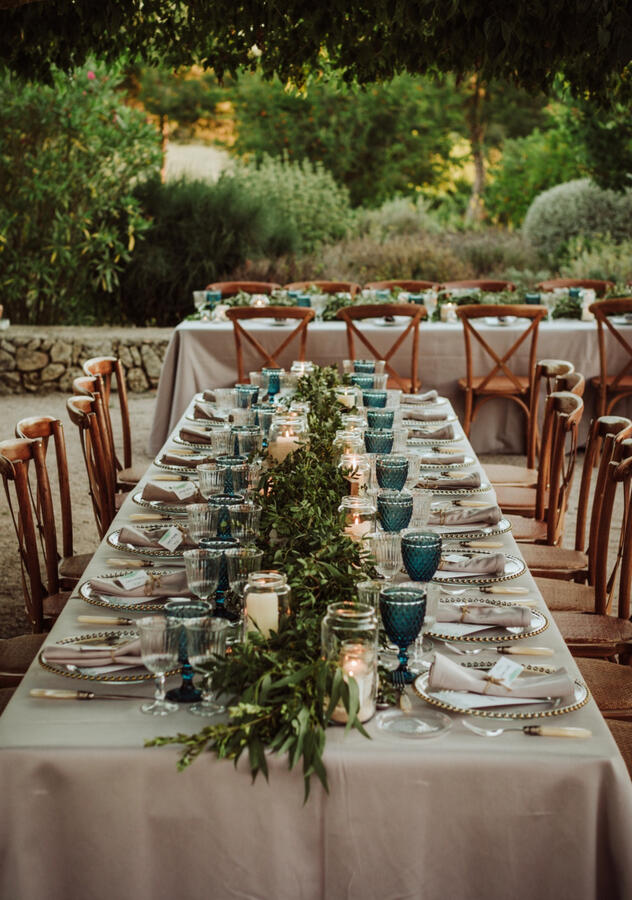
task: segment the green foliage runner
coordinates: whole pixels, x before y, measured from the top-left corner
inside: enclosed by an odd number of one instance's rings
[[[329,603],[355,599],[355,585],[372,571],[359,545],[343,534],[338,505],[348,486],[337,467],[337,457],[332,448],[335,431],[342,425],[333,389],[340,379],[334,367],[325,367],[300,380],[296,398],[311,403],[309,443],[266,471],[262,479],[261,545],[264,550],[263,567],[284,571],[292,590],[291,614],[280,621],[279,631],[266,639],[254,632],[217,663],[212,687],[228,696],[229,721],[204,727],[198,734],[163,737],[147,742],[147,747],[178,743],[184,747],[178,766],[182,771],[207,748],[221,758],[236,760],[246,751],[254,780],[259,772],[269,776],[265,749],[287,755],[290,770],[302,759],[306,800],[313,774],[328,788],[323,758],[327,724],[335,705],[341,700],[350,714],[347,726],[367,735],[357,718],[358,693],[355,681],[344,682],[340,668],[321,658],[321,621]]]

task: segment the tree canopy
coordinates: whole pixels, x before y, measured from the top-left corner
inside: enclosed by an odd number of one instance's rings
[[[482,79],[506,78],[531,91],[547,90],[557,72],[562,72],[576,92],[588,92],[603,98],[626,89],[630,81],[626,68],[632,56],[632,8],[628,0],[465,0],[363,0],[351,4],[337,0],[286,0],[282,3],[259,0],[103,0],[0,0],[0,59],[12,70],[27,77],[49,80],[52,64],[67,70],[83,62],[91,53],[110,60],[126,52],[151,64],[158,62],[172,66],[199,64],[221,74],[259,65],[264,74],[303,84],[310,74],[333,67],[347,80],[362,83],[389,79],[397,73],[478,72]]]

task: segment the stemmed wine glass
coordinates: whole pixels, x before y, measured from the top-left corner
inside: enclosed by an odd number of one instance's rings
[[[226,550],[225,555],[229,582],[232,592],[237,596],[241,611],[240,620],[243,620],[243,593],[249,575],[260,570],[263,556],[263,551],[255,547],[245,546],[247,547],[233,547]]]
[[[426,606],[426,592],[421,586],[417,589],[409,588],[404,589],[394,586],[385,588],[380,595],[380,610],[384,627],[387,635],[398,647],[399,666],[390,675],[390,679],[394,684],[402,686],[413,682],[416,676],[408,667],[407,647],[416,640],[423,624]]]
[[[193,685],[193,671],[187,655],[186,635],[181,626],[190,623],[198,622],[210,617],[212,613],[211,605],[204,601],[197,601],[186,598],[175,598],[165,603],[165,615],[178,627],[179,643],[178,661],[181,665],[182,681],[179,687],[171,689],[167,695],[168,699],[187,703],[197,701],[201,696],[200,691]]]
[[[193,669],[203,675],[201,701],[189,707],[189,712],[195,715],[209,717],[217,715],[224,712],[225,707],[216,701],[211,686],[212,673],[216,665],[216,658],[224,655],[228,623],[223,619],[209,618],[196,622],[189,622],[185,624],[188,658]]]
[[[432,605],[430,601],[430,582],[437,570],[441,561],[442,543],[441,537],[438,533],[428,530],[415,531],[410,529],[402,535],[401,547],[404,566],[412,582],[417,583],[426,591],[427,603],[427,614],[433,608],[432,622],[430,616],[426,614],[424,627],[415,642],[414,660],[419,660],[432,645],[427,641],[424,648],[423,631],[434,624],[436,592],[432,592]]]
[[[156,682],[155,697],[154,701],[150,703],[144,703],[141,707],[141,712],[150,715],[163,716],[178,710],[178,704],[166,701],[165,683],[166,673],[177,666],[179,651],[180,624],[172,619],[157,615],[142,617],[135,622],[139,634],[141,654],[144,665],[155,677]]]
[[[202,601],[209,602],[214,595],[218,585],[221,556],[221,552],[213,549],[198,549],[184,551],[183,556],[185,563],[187,582],[189,590]]]
[[[203,538],[214,538],[217,533],[219,514],[219,509],[206,503],[195,503],[187,505],[187,531],[192,541],[197,545]]]

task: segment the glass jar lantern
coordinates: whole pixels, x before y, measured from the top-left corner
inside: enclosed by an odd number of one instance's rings
[[[278,631],[281,617],[290,613],[291,588],[287,583],[287,577],[281,572],[274,570],[252,572],[248,577],[244,593],[244,620],[246,633],[259,631],[265,638],[269,637],[271,631]]]
[[[343,533],[347,535],[354,541],[360,541],[367,534],[375,530],[376,508],[368,498],[357,496],[344,496],[338,509],[343,516]]]
[[[344,409],[351,409],[359,405],[357,388],[353,385],[341,385],[334,388],[335,397],[340,406]]]
[[[364,443],[362,435],[357,430],[348,430],[344,429],[336,432],[333,443],[333,450],[340,454],[364,454]]]
[[[321,625],[321,644],[323,657],[341,668],[345,682],[353,677],[357,683],[359,698],[359,705],[357,716],[360,722],[366,722],[374,715],[376,707],[377,681],[378,643],[378,619],[375,611],[371,606],[355,602],[331,603]],[[331,718],[334,723],[346,724],[350,717],[343,703],[339,702],[334,709]]]
[[[342,453],[338,467],[344,478],[350,483],[350,494],[356,495],[368,486],[371,473],[371,466],[368,458],[365,454],[353,452],[355,453]]]
[[[272,459],[281,462],[290,454],[307,442],[309,432],[305,420],[301,417],[284,415],[274,417],[271,425],[268,440],[268,453]]]

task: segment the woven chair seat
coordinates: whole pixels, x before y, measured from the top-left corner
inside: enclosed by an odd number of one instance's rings
[[[15,687],[5,687],[0,689],[0,716],[15,692]]]
[[[55,619],[61,612],[65,606],[70,596],[70,592],[65,591],[46,596],[43,600],[43,611],[45,619]]]
[[[535,515],[536,499],[536,489],[529,487],[517,487],[498,485],[495,488],[498,506],[506,513],[521,515],[525,515],[530,517]]]
[[[600,659],[578,658],[576,662],[583,678],[588,686],[600,710],[605,713],[627,710],[632,718],[632,667],[626,666]]]
[[[488,479],[494,486],[499,485],[508,485],[512,486],[517,484],[527,487],[535,487],[537,480],[537,470],[517,465],[501,464],[490,464],[485,467],[485,473]]]
[[[605,379],[606,385],[610,385],[617,379],[617,388],[627,389],[632,390],[632,376],[628,375],[619,378],[615,375],[608,375]],[[591,380],[591,384],[596,387],[600,386],[602,382],[601,376],[594,376]]]
[[[631,778],[632,776],[632,722],[622,721],[615,719],[608,719],[607,724],[615,740],[623,758]]]
[[[92,552],[85,554],[79,554],[64,558],[60,561],[59,568],[60,577],[71,580],[77,581],[82,575],[93,556]]]
[[[559,577],[569,577],[586,570],[588,562],[586,554],[581,551],[571,549],[539,545],[523,544],[520,548],[525,561],[533,575],[542,571],[546,574],[553,571],[559,573]]]
[[[547,523],[536,519],[518,515],[509,515],[504,517],[511,523],[512,529],[512,535],[516,541],[521,541],[534,542],[539,541],[544,542],[547,538]]]
[[[38,653],[47,635],[41,634],[27,634],[0,640],[0,687],[13,687],[19,682]]]
[[[595,603],[595,596],[593,587],[559,579],[536,577],[534,580],[550,611],[570,611],[586,613],[594,613]]]
[[[133,465],[130,467],[121,469],[117,474],[117,481],[123,484],[134,485],[138,483],[145,473],[146,467],[139,465]]]
[[[520,386],[520,392],[515,384],[510,378],[503,376],[494,376],[488,380],[484,387],[479,386],[486,381],[487,376],[472,376],[472,387],[478,392],[482,394],[516,394],[518,393],[527,394],[530,386],[530,380],[528,376],[524,376],[516,375],[515,377]],[[460,387],[464,390],[467,386],[467,380],[461,377],[458,382]]]
[[[553,617],[566,643],[579,648],[583,645],[599,644],[604,656],[616,652],[616,646],[628,641],[632,641],[632,622],[607,615],[590,615],[569,611],[553,612]]]

